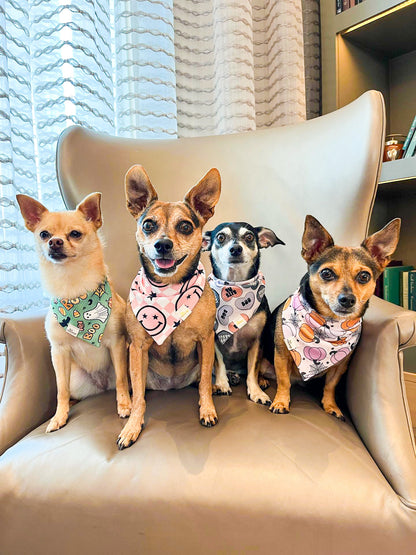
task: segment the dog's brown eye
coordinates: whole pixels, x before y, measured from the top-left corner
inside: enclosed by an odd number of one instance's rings
[[[72,238],[78,239],[79,238],[82,236],[82,233],[77,230],[72,230],[69,235]]]
[[[369,282],[371,278],[371,277],[370,273],[366,271],[359,272],[356,279],[361,284],[365,284]]]
[[[177,229],[180,233],[187,235],[191,234],[193,230],[193,227],[191,223],[186,221],[183,221],[178,224]]]
[[[253,242],[254,239],[254,235],[251,233],[247,233],[244,237],[244,238],[247,243],[249,243]]]
[[[153,232],[156,228],[156,223],[152,220],[147,220],[143,223],[142,228],[145,233],[149,233]]]
[[[42,231],[41,231],[39,235],[42,240],[46,240],[50,238],[51,236],[49,232],[45,230],[44,230]]]
[[[223,233],[219,233],[216,238],[218,242],[218,243],[222,244],[225,240],[225,235]]]
[[[328,268],[324,268],[320,273],[320,277],[325,281],[330,281],[335,279],[336,277],[335,273],[331,270]]]

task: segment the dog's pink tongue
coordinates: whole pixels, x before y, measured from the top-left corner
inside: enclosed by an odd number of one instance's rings
[[[157,265],[161,268],[166,269],[170,268],[174,266],[175,262],[173,259],[156,259],[156,261]]]

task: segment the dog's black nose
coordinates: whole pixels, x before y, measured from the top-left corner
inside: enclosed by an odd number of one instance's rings
[[[53,237],[49,240],[48,244],[51,249],[59,249],[63,247],[64,243],[62,239]]]
[[[167,254],[171,252],[173,247],[173,242],[169,239],[159,239],[154,245],[154,247],[158,254],[162,255]]]
[[[338,297],[338,301],[341,306],[345,308],[350,308],[355,305],[356,300],[355,296],[353,294],[345,293],[341,293]]]
[[[230,247],[230,254],[233,256],[237,256],[241,255],[242,251],[242,246],[237,244]]]

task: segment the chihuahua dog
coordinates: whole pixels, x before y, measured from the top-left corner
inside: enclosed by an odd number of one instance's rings
[[[104,262],[102,246],[97,233],[102,224],[100,204],[101,193],[92,193],[83,200],[74,211],[51,212],[38,201],[28,196],[20,194],[16,197],[26,226],[34,235],[43,285],[51,300],[45,324],[47,334],[51,347],[51,354],[57,382],[57,409],[45,432],[57,431],[67,423],[71,398],[77,400],[116,387],[118,413],[121,418],[129,416],[131,408],[127,371],[127,337],[125,325],[125,302],[115,291]]]
[[[302,241],[302,256],[308,265],[308,272],[301,280],[299,289],[272,313],[272,326],[274,337],[274,363],[278,387],[275,398],[269,409],[274,413],[289,413],[291,377],[305,381],[316,376],[326,375],[322,400],[323,410],[344,421],[344,417],[335,400],[335,389],[341,377],[346,371],[350,357],[360,337],[362,318],[368,306],[369,300],[375,289],[376,281],[388,263],[398,244],[401,220],[395,218],[381,230],[366,238],[360,247],[350,248],[336,246],[330,234],[314,217],[307,215]]]
[[[261,387],[268,387],[268,381],[260,375],[262,360],[263,331],[270,316],[270,312],[265,293],[265,283],[263,275],[259,272],[260,260],[260,249],[284,243],[270,229],[263,227],[253,227],[245,222],[220,223],[213,231],[204,232],[203,250],[210,250],[210,258],[213,272],[208,279],[216,297],[217,315],[214,329],[216,333],[215,350],[215,384],[212,390],[218,395],[229,395],[233,392],[229,384],[236,385],[240,382],[239,373],[247,373],[247,391],[249,399],[260,404],[270,405],[271,401]]]
[[[187,193],[183,202],[158,202],[158,196],[142,166],[134,165],[126,174],[125,181],[127,208],[137,222],[136,238],[142,266],[132,284],[126,311],[127,328],[131,340],[130,351],[130,372],[133,391],[133,402],[131,416],[120,434],[117,442],[120,450],[128,447],[136,441],[143,427],[145,408],[145,388],[162,390],[182,388],[199,380],[199,411],[200,423],[207,427],[214,426],[218,420],[212,397],[212,371],[214,360],[214,340],[215,300],[213,292],[205,279],[205,272],[200,260],[203,226],[213,214],[220,195],[221,183],[218,170],[212,168],[202,180]]]

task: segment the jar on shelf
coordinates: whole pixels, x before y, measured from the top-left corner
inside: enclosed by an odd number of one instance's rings
[[[407,136],[400,134],[390,134],[386,136],[383,160],[384,162],[389,161],[400,159],[403,155],[403,145]]]

